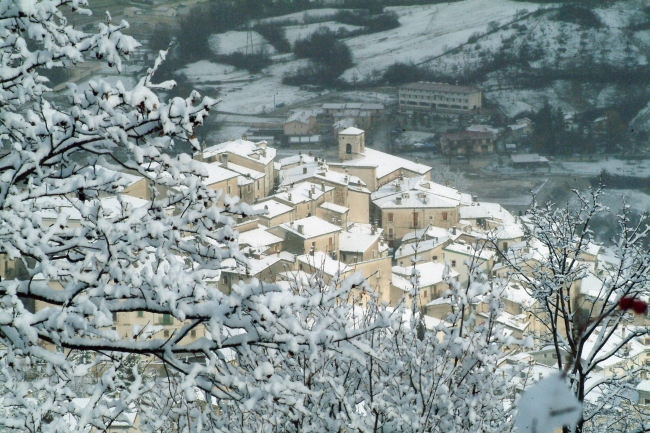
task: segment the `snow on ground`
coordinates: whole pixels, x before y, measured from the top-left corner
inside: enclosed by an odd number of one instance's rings
[[[376,92],[358,91],[351,91],[347,92],[343,92],[338,95],[340,98],[354,102],[379,103],[386,105],[397,103],[397,94],[389,94]]]
[[[265,47],[265,48],[269,54],[275,53],[275,49],[258,33],[254,31],[249,32],[241,31],[230,31],[225,33],[213,35],[210,36],[209,41],[210,48],[214,53],[227,55],[236,52],[245,52],[249,35],[251,36],[251,44],[252,52],[258,52],[261,47]]]
[[[609,27],[622,28],[626,27],[638,12],[638,4],[634,4],[634,2],[619,2],[608,6],[607,8],[595,9],[593,10],[599,17],[601,21]]]
[[[560,107],[565,111],[575,111],[575,108],[565,103],[560,99],[566,95],[552,87],[538,89],[504,89],[490,90],[486,89],[485,94],[491,101],[496,101],[508,117],[513,117],[521,112],[532,110],[539,110],[547,100],[553,106]]]
[[[604,160],[584,162],[555,162],[551,163],[551,173],[584,176],[598,176],[603,169],[611,174],[624,176],[639,177],[646,177],[650,176],[650,159],[629,160],[608,159]]]
[[[261,23],[282,22],[300,22],[298,23],[310,22],[317,19],[326,19],[335,15],[339,10],[343,10],[345,9],[326,8],[321,9],[313,9],[280,16],[262,19]]]
[[[396,61],[407,62],[419,62],[443,53],[448,49],[466,42],[471,35],[478,31],[484,32],[491,21],[506,22],[512,20],[517,11],[522,9],[535,10],[540,6],[535,4],[505,0],[467,0],[467,1],[444,4],[386,8],[398,14],[401,26],[388,31],[355,37],[345,40],[353,52],[356,66],[345,73],[344,78],[350,80],[355,71],[360,77],[370,73],[375,69],[382,70]]]
[[[621,209],[623,201],[627,203],[634,209],[640,212],[650,212],[650,195],[647,194],[640,191],[625,189],[605,189],[605,199],[603,200],[605,205],[609,206],[612,211],[617,211]]]
[[[288,26],[284,27],[287,40],[293,45],[298,39],[304,39],[322,27],[325,27],[336,33],[340,28],[350,31],[356,30],[364,28],[362,26],[358,26],[343,24],[333,21],[325,21],[327,22]]]
[[[210,62],[206,60],[204,60],[188,65],[183,69],[179,71],[187,77],[190,82],[197,84],[208,82],[240,80],[250,78],[250,74],[245,70],[238,70],[232,66]]]

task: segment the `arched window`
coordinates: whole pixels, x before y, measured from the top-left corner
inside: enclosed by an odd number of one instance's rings
[[[346,152],[347,154],[351,154],[352,152],[352,147],[350,143],[346,144]]]

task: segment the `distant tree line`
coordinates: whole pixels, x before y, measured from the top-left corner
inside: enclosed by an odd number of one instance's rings
[[[623,116],[621,112],[622,106],[611,106],[605,109],[596,109],[574,116],[574,126],[568,127],[565,117],[565,112],[560,108],[554,108],[547,101],[542,108],[536,112],[530,112],[520,113],[516,118],[529,117],[534,123],[534,131],[530,141],[533,151],[548,155],[586,154],[591,155],[597,152],[620,153],[629,151],[633,136],[627,128],[628,124],[633,116],[632,110],[626,109]],[[639,104],[633,104],[640,109]]]

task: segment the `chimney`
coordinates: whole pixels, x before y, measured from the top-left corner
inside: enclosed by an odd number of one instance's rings
[[[307,174],[307,167],[303,167],[303,174]]]
[[[373,224],[371,227],[371,233],[372,235],[376,234],[376,228]]]
[[[288,195],[288,201],[292,201],[292,195],[290,192]]]
[[[361,188],[362,188],[362,184],[361,180],[358,180],[358,187]]]
[[[222,165],[224,168],[228,168],[228,155],[229,154],[225,153],[223,154],[222,155]]]
[[[293,229],[294,227],[294,221],[290,221],[290,228]]]
[[[313,190],[311,190],[308,192],[309,198],[309,199],[313,199]]]
[[[402,203],[402,197],[400,196],[399,195],[396,199],[396,203],[399,205],[403,204]]]
[[[311,186],[311,190],[310,188],[312,194],[315,194],[315,185],[312,184]]]
[[[297,229],[300,234],[304,234],[304,226],[301,224],[300,223],[297,227]]]
[[[456,235],[457,231],[457,230],[456,226],[453,226],[452,229],[452,234],[455,235]]]
[[[325,185],[324,182],[321,182],[321,189],[324,193],[325,189]]]
[[[267,210],[268,210],[268,205],[264,205],[264,209]]]

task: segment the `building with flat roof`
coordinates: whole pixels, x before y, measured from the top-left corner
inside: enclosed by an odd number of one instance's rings
[[[437,111],[445,113],[469,113],[479,111],[482,107],[482,92],[480,89],[468,86],[460,86],[441,83],[418,82],[405,85],[399,88],[399,109],[401,112],[412,111]]]

